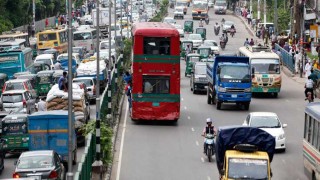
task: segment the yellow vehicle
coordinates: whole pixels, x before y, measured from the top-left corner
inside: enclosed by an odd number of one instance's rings
[[[271,135],[265,131],[261,129],[253,127],[233,126],[235,127],[220,127],[218,131],[218,135],[216,138],[216,161],[220,176],[220,180],[248,179],[258,179],[271,180],[272,175],[271,168],[271,164],[275,150],[275,138]]]
[[[68,34],[67,30],[68,29],[59,27],[56,29],[44,30],[44,31],[37,33],[37,46],[39,51],[43,51],[48,49],[52,49],[53,48],[59,51],[59,53],[65,53],[67,52],[67,48]]]
[[[279,92],[280,92],[281,86],[280,60],[279,56],[275,53],[271,51],[270,47],[260,46],[245,46],[239,48],[239,56],[249,57],[251,66],[255,71],[255,76],[252,80],[252,93],[258,93],[271,94],[275,97],[277,97]]]

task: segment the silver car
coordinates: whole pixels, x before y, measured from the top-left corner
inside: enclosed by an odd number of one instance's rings
[[[95,93],[96,85],[96,79],[93,77],[78,77],[73,79],[73,83],[77,83],[80,82],[85,84],[87,88],[89,97],[89,100],[95,100],[96,98],[96,91]]]
[[[2,94],[1,99],[2,106],[4,111],[11,113],[11,112],[20,113],[33,114],[31,113],[35,112],[35,107],[36,99],[32,98],[31,94],[29,91],[25,90],[10,90],[12,91],[7,91]]]

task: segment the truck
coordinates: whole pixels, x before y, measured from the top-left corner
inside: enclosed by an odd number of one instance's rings
[[[251,92],[252,78],[255,70],[251,68],[248,57],[226,56],[217,56],[214,58],[214,62],[207,63],[206,74],[208,80],[207,97],[207,104],[215,104],[217,109],[220,110],[222,103],[235,103],[239,106],[244,106],[244,110],[248,110],[250,105],[252,93]]]
[[[208,15],[208,2],[206,1],[200,1],[198,0],[193,2],[192,15],[192,20],[196,20],[197,19],[201,20],[202,19],[204,20]]]
[[[253,127],[239,126],[225,126],[223,127],[219,127],[218,129],[215,146],[216,152],[215,156],[220,177],[220,180],[243,179],[256,179],[271,180],[272,174],[271,168],[271,164],[275,150],[275,139],[272,135],[265,131],[261,129]]]
[[[100,19],[99,23],[100,31],[100,36],[98,37],[102,37],[102,39],[106,38],[108,37],[108,33],[109,17],[109,12],[108,8],[104,8],[100,7],[99,19]],[[92,13],[91,14],[94,27],[98,26],[97,25],[97,19],[96,17],[97,13],[97,9],[92,9]]]

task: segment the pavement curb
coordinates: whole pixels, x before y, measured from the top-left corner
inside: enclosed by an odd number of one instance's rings
[[[120,120],[122,115],[122,110],[123,106],[124,102],[123,104],[125,98],[124,94],[125,94],[123,89],[122,91],[122,95],[119,105],[120,103],[119,108],[117,114],[116,123],[115,127],[113,129],[112,146],[112,151],[111,149],[112,155],[112,159],[114,158],[115,150],[116,141],[118,133]],[[114,162],[110,162],[108,165],[108,167],[105,176],[104,180],[110,180],[111,178],[113,163]]]
[[[282,73],[283,71],[285,75],[289,77],[295,77],[295,73],[294,75],[286,66],[281,66],[282,68],[281,67],[282,71]]]

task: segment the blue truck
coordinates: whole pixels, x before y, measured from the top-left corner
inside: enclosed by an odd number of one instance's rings
[[[254,72],[254,68],[252,70],[249,62],[249,58],[245,57],[229,56],[216,56],[213,63],[207,63],[207,77],[208,81],[207,96],[207,104],[215,104],[217,109],[221,109],[222,103],[235,103],[239,106],[244,106],[244,110],[248,110],[250,105],[252,93],[251,94],[252,75]]]

